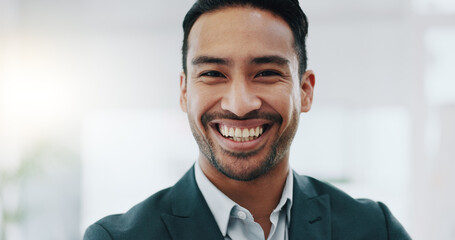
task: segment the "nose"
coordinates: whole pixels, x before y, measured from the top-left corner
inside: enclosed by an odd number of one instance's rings
[[[229,87],[226,91],[222,99],[221,104],[221,109],[229,111],[241,117],[252,111],[257,110],[261,107],[262,103],[261,99],[257,95],[254,91],[253,87],[249,85],[247,79],[235,79],[229,83]]]

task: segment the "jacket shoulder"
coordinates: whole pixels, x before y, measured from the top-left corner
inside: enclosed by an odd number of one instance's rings
[[[145,237],[149,238],[155,236],[160,239],[165,239],[170,237],[165,226],[161,219],[161,214],[170,212],[171,202],[170,192],[171,188],[167,188],[158,192],[131,208],[130,210],[123,214],[110,215],[105,217],[88,227],[84,235],[84,240],[127,239],[141,239]]]
[[[400,223],[395,218],[384,203],[378,202],[368,199],[356,199],[331,184],[321,181],[311,177],[295,174],[295,179],[299,188],[303,191],[315,196],[328,195],[331,214],[331,222],[332,236],[336,239],[389,239],[393,240],[397,239],[404,240],[411,239]]]
[[[344,215],[345,212],[339,210],[343,209],[347,209],[352,210],[346,213],[346,214],[350,213],[354,214],[358,212],[362,213],[362,215],[380,216],[381,209],[377,202],[375,202],[369,199],[356,199],[352,197],[343,191],[329,183],[321,181],[311,177],[298,175],[297,177],[299,186],[301,187],[303,191],[308,191],[308,189],[312,189],[312,194],[317,196],[324,195],[328,195],[330,199],[332,214],[335,214],[339,212]],[[357,209],[358,210],[353,212],[351,211]]]

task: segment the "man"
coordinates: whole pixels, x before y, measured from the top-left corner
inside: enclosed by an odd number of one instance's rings
[[[311,70],[306,70],[305,39],[308,27],[306,18],[297,0],[198,0],[187,14],[184,21],[183,70],[180,80],[181,95],[180,102],[182,110],[187,113],[191,129],[200,149],[198,161],[176,185],[157,193],[124,214],[109,216],[90,226],[85,233],[85,239],[348,239],[410,239],[406,232],[392,215],[384,204],[367,200],[356,200],[330,185],[293,173],[289,166],[289,149],[297,128],[300,112],[308,112],[312,105],[315,76]]]

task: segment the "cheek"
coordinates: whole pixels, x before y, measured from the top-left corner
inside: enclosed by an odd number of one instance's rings
[[[292,87],[288,85],[279,86],[274,88],[269,88],[263,91],[262,90],[261,98],[276,111],[281,114],[283,118],[288,118],[291,114],[294,109],[297,108],[296,104],[298,99],[298,95],[296,95],[295,91],[290,88]]]
[[[208,90],[208,89],[194,87],[188,89],[188,100],[187,98],[189,111],[191,112],[192,117],[197,119],[193,119],[198,125],[200,124],[200,120],[202,115],[210,110],[211,107],[216,104],[216,95],[212,93],[214,92]]]
[[[272,91],[262,97],[263,101],[268,105],[275,111],[283,118],[283,122],[278,131],[282,133],[289,131],[295,124],[296,118],[296,114],[300,113],[300,98],[296,91],[290,88],[290,86],[285,86],[281,88],[276,88]]]

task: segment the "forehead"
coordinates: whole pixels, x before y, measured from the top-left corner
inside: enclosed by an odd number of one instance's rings
[[[236,57],[247,56],[270,55],[295,55],[293,34],[288,24],[280,17],[268,11],[250,7],[228,7],[201,15],[194,24],[190,32],[188,40],[188,57],[199,55],[211,55],[229,57],[228,55],[235,55]]]

